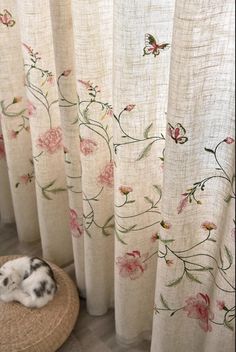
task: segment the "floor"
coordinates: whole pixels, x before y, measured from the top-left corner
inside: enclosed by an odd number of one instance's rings
[[[67,341],[61,347],[57,352],[138,352],[150,352],[150,344],[147,340],[135,346],[126,348],[119,345],[116,340],[115,333],[114,310],[109,310],[107,314],[99,317],[94,317],[89,315],[86,310],[86,301],[80,298],[80,310],[79,317],[71,334]],[[15,225],[11,224],[4,225],[0,224],[0,255],[20,254],[41,256],[42,255],[40,242],[36,242],[29,244],[19,242],[17,238],[17,233]],[[73,265],[63,269],[73,278],[74,276]]]

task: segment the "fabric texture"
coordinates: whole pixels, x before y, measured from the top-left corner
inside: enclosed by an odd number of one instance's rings
[[[232,351],[235,313],[234,258],[235,229],[234,210],[235,191],[234,186],[234,1],[134,0],[60,0],[54,1],[0,0],[0,86],[1,121],[0,146],[0,212],[2,221],[11,222],[15,218],[20,241],[31,241],[41,238],[44,258],[63,266],[74,260],[77,284],[82,296],[86,297],[89,314],[103,315],[109,307],[115,307],[117,338],[123,343],[129,344],[144,338],[152,339],[151,352]]]

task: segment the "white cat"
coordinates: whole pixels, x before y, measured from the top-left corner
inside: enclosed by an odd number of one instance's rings
[[[57,284],[51,267],[43,260],[36,257],[23,257],[6,262],[0,269],[0,300],[6,302],[17,301],[27,307],[34,308],[40,308],[46,305],[50,301],[52,300],[57,289]]]

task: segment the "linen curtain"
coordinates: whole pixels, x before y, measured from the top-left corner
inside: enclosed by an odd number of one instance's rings
[[[234,252],[235,234],[234,209],[234,1],[176,0],[56,0],[0,0],[0,103],[1,123],[0,146],[0,211],[2,223],[16,221],[19,241],[32,241],[41,238],[44,258],[63,266],[74,260],[77,284],[81,295],[87,298],[88,313],[95,315],[104,314],[110,306],[115,308],[117,338],[123,343],[132,343],[144,338],[151,338],[151,352],[190,351],[232,351],[235,319]]]

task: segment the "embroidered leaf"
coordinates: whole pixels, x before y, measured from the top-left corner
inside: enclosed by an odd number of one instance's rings
[[[109,236],[112,234],[109,232],[105,230],[107,229],[102,228],[102,234],[105,236]]]
[[[134,200],[129,200],[131,201],[127,201],[126,204],[134,203],[136,201]]]
[[[136,223],[135,225],[133,225],[128,228],[123,230],[118,230],[122,233],[127,233],[134,229],[137,225]]]
[[[92,237],[89,231],[87,230],[89,229],[85,229],[86,234],[91,238],[92,238]]]
[[[162,239],[159,237],[162,243],[166,244],[171,243],[175,241],[174,239],[165,239],[167,240]]]
[[[154,203],[153,202],[149,197],[145,196],[144,199],[153,206]]]
[[[232,198],[232,196],[230,194],[223,200],[227,203],[229,203]]]
[[[233,263],[233,257],[229,249],[225,246],[224,245],[226,255],[230,265]]]
[[[193,269],[191,270],[198,271],[207,271],[215,269],[212,267],[208,267],[210,266],[206,267]]]
[[[152,123],[145,129],[144,134],[144,138],[148,138],[148,135],[153,125],[153,123]]]
[[[216,154],[215,153],[212,149],[204,148],[205,150],[206,151],[210,153]]]
[[[20,184],[18,181],[15,185],[16,189]]]
[[[234,330],[233,326],[226,320],[224,320],[224,325],[229,329],[232,331]]]
[[[168,287],[172,287],[178,285],[181,281],[183,277],[182,275],[181,277],[180,277],[166,285]]]
[[[158,185],[153,185],[154,188],[158,193],[159,194],[161,195],[162,193],[161,187]]]
[[[46,194],[44,190],[42,190],[42,194],[44,198],[48,200],[52,200],[52,198],[51,198]]]
[[[118,241],[125,245],[127,245],[127,243],[123,241],[117,231],[115,230],[116,237]]]
[[[139,157],[135,160],[138,161],[148,156],[151,150],[153,143],[152,141],[150,144],[148,144],[140,154]]]
[[[89,123],[88,114],[88,109],[85,109],[83,112],[83,116],[86,122]]]
[[[208,241],[216,242],[216,240],[212,238],[209,238]]]
[[[220,260],[221,264],[222,269],[224,266],[224,264],[221,250],[220,248],[219,255]]]
[[[55,182],[57,180],[54,180],[44,186],[42,189],[45,190],[52,186]]]
[[[48,190],[48,192],[56,194],[56,193],[66,191],[66,189],[64,188],[54,188],[56,189]]]
[[[187,271],[186,272],[186,276],[192,281],[202,284],[202,283],[198,278],[191,274]]]
[[[160,294],[160,298],[161,302],[166,309],[167,307],[168,311],[170,309],[167,303],[162,294]]]

